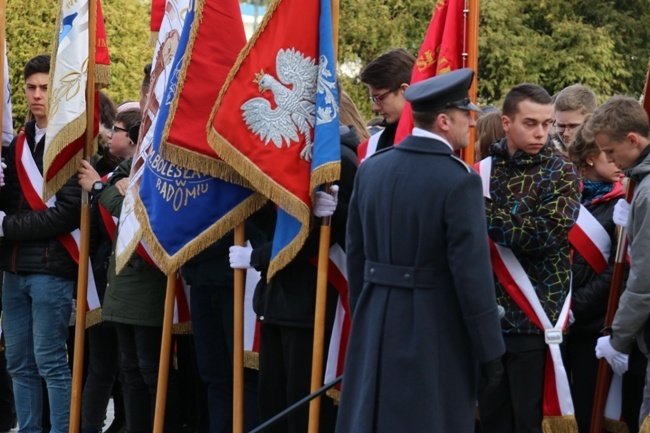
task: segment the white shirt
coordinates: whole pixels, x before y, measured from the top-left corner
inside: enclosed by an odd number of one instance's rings
[[[45,134],[46,132],[46,128],[42,128],[42,129],[35,125],[35,144],[39,143],[39,142]]]
[[[444,138],[432,132],[416,127],[412,129],[412,135],[421,137],[432,138],[441,141],[447,145],[452,151],[453,152],[454,150],[451,144]]]

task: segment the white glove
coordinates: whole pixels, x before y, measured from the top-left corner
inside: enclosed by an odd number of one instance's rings
[[[229,259],[231,268],[238,269],[246,269],[251,267],[250,262],[253,249],[251,246],[235,246],[237,245],[229,247]]]
[[[631,205],[624,199],[622,198],[617,201],[617,202],[614,208],[613,216],[612,218],[615,224],[619,226],[623,227],[627,226],[628,217]]]
[[[7,167],[7,166],[4,162],[0,162],[0,187],[1,187],[5,186],[4,173],[4,169],[8,168]]]
[[[316,217],[327,217],[331,216],[334,212],[336,208],[338,200],[338,192],[339,188],[337,185],[333,185],[330,189],[331,194],[321,191],[316,192],[314,201],[313,212]]]
[[[621,375],[627,371],[628,367],[628,355],[620,352],[613,348],[611,344],[611,340],[610,336],[604,336],[599,338],[595,349],[596,357],[600,359],[604,357],[610,365],[615,374]]]

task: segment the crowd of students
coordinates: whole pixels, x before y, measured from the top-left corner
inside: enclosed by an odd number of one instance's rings
[[[352,326],[340,403],[323,396],[319,420],[321,432],[439,431],[501,433],[541,432],[543,425],[589,432],[599,358],[606,358],[623,382],[620,420],[635,433],[650,412],[650,397],[644,397],[650,293],[647,214],[650,125],[641,104],[632,98],[615,96],[599,107],[595,93],[581,83],[569,86],[553,97],[539,85],[522,83],[509,90],[500,109],[479,110],[467,97],[474,72],[463,69],[410,85],[415,58],[405,49],[391,49],[369,63],[359,75],[381,120],[371,134],[350,96],[341,91],[341,180],[330,190],[316,192],[313,210],[316,228],[321,218],[332,217],[332,242],[346,249]],[[151,65],[145,67],[139,102],[116,105],[102,94],[100,152],[91,162],[83,161],[78,172],[47,205],[33,198],[34,180],[42,173],[50,58],[44,55],[31,59],[23,69],[27,101],[32,118],[5,151],[0,180],[0,268],[4,272],[1,317],[6,350],[0,355],[0,432],[18,426],[22,432],[68,432],[71,379],[67,347],[78,267],[60,240],[79,226],[82,188],[91,194],[93,206],[91,257],[102,306],[102,322],[87,329],[88,352],[80,425],[84,433],[102,432],[109,398],[114,397],[117,418],[109,431],[148,432],[152,431],[158,375],[166,278],[147,258],[135,252],[123,272],[116,274],[112,218],[119,217],[150,88]],[[189,289],[193,336],[178,336],[171,354],[164,432],[223,432],[232,431],[233,269],[256,269],[262,273],[252,303],[260,324],[259,370],[246,369],[244,421],[246,432],[310,393],[318,236],[315,228],[292,262],[266,282],[276,211],[270,203],[247,220],[248,246],[235,246],[231,232],[180,268]],[[606,336],[603,331],[617,242],[616,226],[627,226],[630,247],[619,311]],[[595,267],[589,247],[570,241],[579,218],[590,216],[597,225],[605,262]],[[298,433],[307,431],[308,409],[304,406],[266,431]],[[408,101],[416,128],[399,146],[395,146],[396,129]],[[338,292],[328,283],[326,343],[331,335]],[[476,167],[468,167],[455,153],[475,145]],[[625,203],[625,177],[631,178],[637,187],[631,205]],[[557,392],[558,412],[549,411],[549,387]],[[469,130],[476,127],[476,143],[469,143]],[[474,417],[477,401],[480,424]]]

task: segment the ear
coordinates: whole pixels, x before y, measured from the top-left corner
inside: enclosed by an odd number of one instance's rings
[[[638,148],[640,144],[640,142],[638,134],[634,132],[631,132],[627,134],[626,138],[630,143],[633,148]]]
[[[435,123],[437,127],[440,131],[448,131],[450,128],[450,119],[448,115],[444,113],[440,113],[436,118]]]
[[[505,133],[509,132],[509,129],[512,122],[510,118],[508,116],[504,115],[501,116],[502,126],[503,128]]]

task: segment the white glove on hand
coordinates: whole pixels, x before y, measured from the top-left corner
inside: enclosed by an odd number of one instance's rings
[[[622,375],[628,370],[628,355],[620,352],[613,348],[611,344],[611,340],[610,336],[604,336],[599,338],[595,349],[596,357],[600,359],[604,357],[610,365],[615,374]]]
[[[338,198],[338,192],[339,188],[337,185],[333,185],[330,189],[331,194],[321,191],[317,191],[315,195],[313,210],[314,215],[319,218],[332,216],[337,206]]]
[[[617,201],[617,202],[614,208],[613,216],[612,218],[615,224],[619,226],[624,227],[627,225],[628,217],[631,205],[624,199],[622,198]]]
[[[8,167],[7,166],[4,162],[0,162],[0,187],[6,186],[5,185],[4,174],[4,170]]]
[[[229,259],[231,268],[238,269],[246,269],[251,267],[250,262],[253,249],[252,247],[247,245],[248,246],[231,246],[229,249]]]

